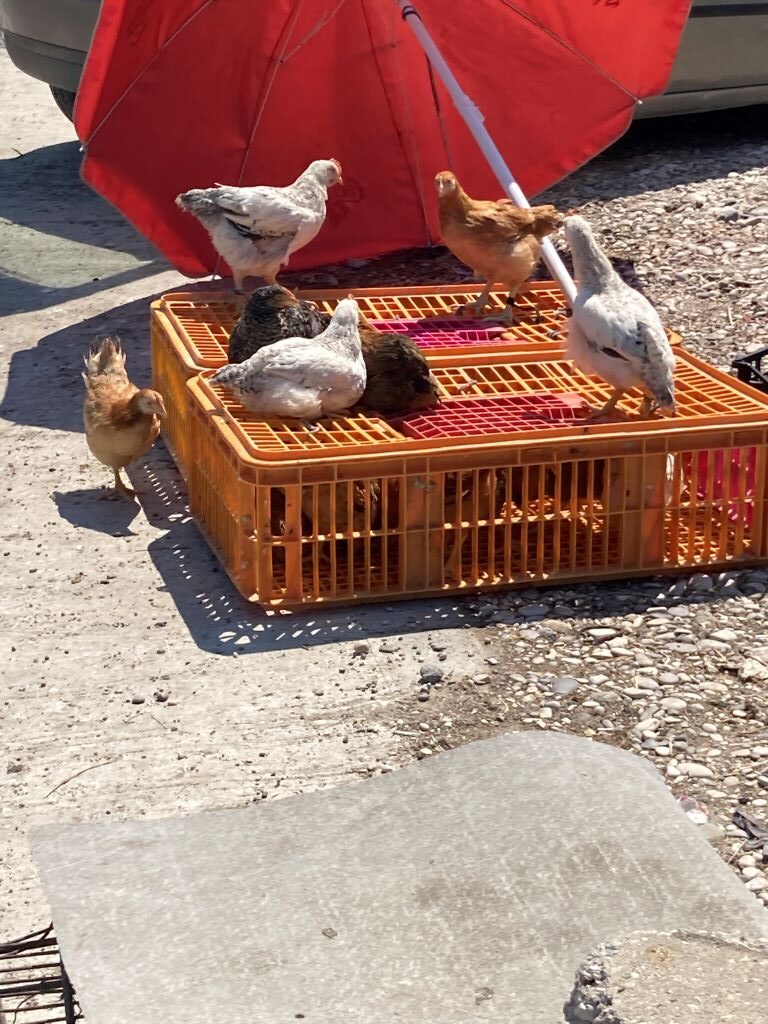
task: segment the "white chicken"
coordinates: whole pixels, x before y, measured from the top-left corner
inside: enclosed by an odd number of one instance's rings
[[[648,416],[656,409],[667,415],[675,414],[674,355],[658,314],[645,297],[622,281],[597,243],[588,222],[580,216],[570,215],[564,220],[564,234],[572,254],[577,288],[568,330],[567,354],[582,371],[597,374],[613,387],[613,394],[603,407],[592,412],[588,419],[593,420],[610,414],[627,391],[636,387],[643,392],[642,416]]]
[[[181,208],[197,217],[209,233],[215,248],[232,269],[235,291],[242,292],[246,276],[261,276],[270,284],[276,284],[276,274],[293,252],[305,246],[318,234],[325,220],[328,188],[342,181],[341,166],[337,160],[315,160],[292,184],[285,187],[264,186],[242,187],[219,185],[215,188],[191,190],[177,196],[176,203]]]
[[[232,390],[247,409],[262,417],[289,417],[311,422],[324,415],[344,413],[362,397],[366,384],[366,370],[359,331],[359,313],[357,303],[351,298],[339,302],[327,328],[315,338],[288,338],[262,348],[244,362],[225,366],[210,378],[213,383],[223,385]]]

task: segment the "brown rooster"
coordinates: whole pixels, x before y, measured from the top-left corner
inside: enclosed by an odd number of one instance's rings
[[[478,299],[465,308],[478,316],[486,307],[491,289],[496,282],[504,284],[509,293],[506,309],[495,318],[510,325],[514,324],[514,308],[516,296],[533,271],[539,258],[541,240],[560,226],[562,217],[552,204],[522,209],[507,199],[492,201],[474,200],[465,193],[454,174],[443,170],[435,178],[439,204],[439,221],[443,240],[452,253],[487,283]]]
[[[99,461],[114,471],[115,492],[110,497],[120,495],[132,499],[136,493],[124,484],[119,471],[146,453],[156,441],[160,431],[160,420],[167,415],[162,395],[150,389],[140,389],[130,381],[125,370],[125,355],[118,339],[107,338],[99,344],[94,342],[85,360],[86,370],[83,374],[86,390],[83,412],[86,440],[89,448]]]

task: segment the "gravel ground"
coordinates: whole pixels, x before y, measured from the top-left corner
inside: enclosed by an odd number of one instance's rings
[[[698,824],[759,900],[768,903],[768,569],[568,589],[535,589],[479,599],[471,607],[494,628],[486,631],[488,672],[468,677],[441,668],[451,657],[444,643],[434,641],[435,663],[423,666],[413,694],[385,724],[420,757],[508,729],[529,728],[567,731],[624,747],[653,760],[691,820]],[[574,207],[591,220],[615,265],[655,303],[666,323],[682,334],[688,349],[724,370],[736,355],[768,343],[768,136],[763,109],[638,124],[609,151],[539,198],[565,208]],[[470,274],[444,248],[397,253],[360,267],[334,266],[291,278],[304,287],[470,280]],[[389,640],[377,649],[396,663],[401,645]],[[401,762],[394,749],[391,761],[368,766],[368,772],[387,771]],[[748,820],[763,828],[764,850]]]

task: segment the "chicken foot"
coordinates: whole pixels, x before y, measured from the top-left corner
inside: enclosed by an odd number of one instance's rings
[[[604,406],[599,409],[593,409],[585,419],[584,422],[593,422],[611,414],[615,411],[617,405],[626,392],[625,389],[614,388],[613,393]]]
[[[479,296],[474,302],[461,306],[457,307],[457,311],[460,311],[462,315],[467,315],[468,312],[477,317],[481,315],[488,303],[492,284],[487,282]]]
[[[101,500],[115,500],[123,498],[133,501],[136,496],[140,493],[127,486],[123,481],[120,475],[119,469],[113,467],[114,481],[114,488],[101,496]]]

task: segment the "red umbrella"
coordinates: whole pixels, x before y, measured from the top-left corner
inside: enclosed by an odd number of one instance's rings
[[[242,185],[290,183],[315,158],[338,158],[345,182],[330,194],[326,225],[315,240],[291,258],[293,268],[435,242],[438,238],[434,174],[450,166],[471,194],[492,199],[500,195],[499,178],[508,192],[511,176],[489,135],[515,169],[520,185],[529,195],[539,192],[594,156],[626,130],[638,99],[664,91],[691,0],[471,0],[417,0],[417,11],[403,0],[110,0],[104,0],[78,95],[75,124],[85,149],[83,179],[118,208],[183,273],[195,277],[218,270],[218,258],[202,225],[173,205],[178,192],[219,182]],[[494,164],[496,176],[475,142]]]

